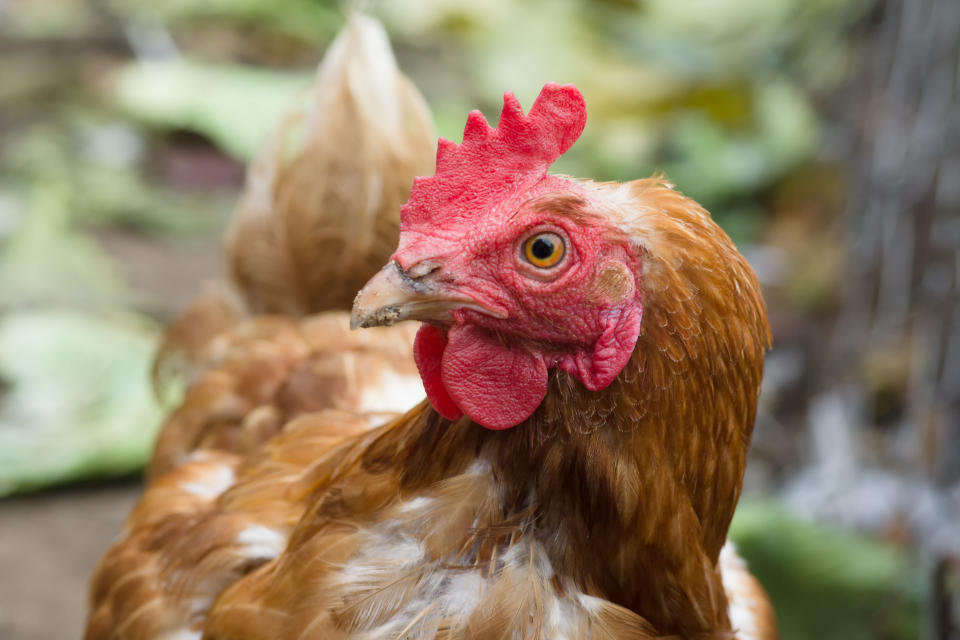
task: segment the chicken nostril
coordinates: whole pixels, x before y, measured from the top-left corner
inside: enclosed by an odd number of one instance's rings
[[[420,262],[419,262],[404,272],[406,276],[412,279],[420,279],[441,268],[441,264],[437,261],[433,260],[425,260]]]

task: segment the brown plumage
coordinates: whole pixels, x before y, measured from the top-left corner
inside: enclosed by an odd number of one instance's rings
[[[186,398],[162,428],[149,469],[149,478],[170,469],[196,448],[216,448],[243,454],[254,450],[298,412],[325,408],[362,409],[365,387],[374,388],[366,396],[380,392],[381,377],[405,378],[414,395],[386,407],[402,411],[422,397],[409,353],[409,329],[389,329],[375,337],[349,333],[345,314],[310,320],[309,315],[332,310],[348,311],[357,291],[389,257],[397,240],[400,205],[407,199],[413,177],[431,172],[435,142],[429,109],[412,83],[398,70],[382,26],[369,17],[352,13],[344,30],[331,45],[317,73],[316,81],[264,145],[248,171],[246,189],[236,208],[225,244],[229,282],[215,284],[168,328],[155,363],[154,382],[160,392],[173,377],[185,377],[192,383]],[[367,402],[366,411],[377,411],[378,402]]]
[[[734,637],[729,614],[737,606],[755,611],[755,639],[777,637],[763,591],[745,579],[736,588],[723,583],[745,572],[734,556],[720,553],[740,489],[768,336],[764,308],[755,276],[725,235],[695,203],[655,178],[624,185],[595,185],[598,200],[621,212],[643,253],[645,315],[639,340],[627,366],[608,389],[591,393],[565,372],[552,371],[545,401],[526,422],[506,431],[489,431],[464,418],[450,423],[425,403],[377,429],[350,413],[324,411],[306,414],[290,423],[262,451],[242,459],[224,454],[189,461],[155,483],[141,501],[125,539],[111,549],[95,577],[88,638],[182,637],[172,634],[191,629],[207,638],[556,638]],[[235,468],[237,478],[222,495],[218,483]],[[197,474],[212,478],[197,485]]]
[[[533,550],[517,552],[534,567],[543,553],[555,575],[571,581],[535,587],[561,593],[573,586],[636,613],[626,616],[636,632],[642,628],[685,637],[730,635],[726,599],[717,563],[739,493],[768,337],[764,309],[754,274],[724,235],[694,203],[656,180],[634,182],[631,188],[642,216],[635,220],[635,233],[645,241],[645,328],[628,366],[609,389],[590,393],[566,374],[554,372],[544,405],[525,423],[504,432],[484,430],[465,418],[450,424],[424,404],[381,430],[371,445],[356,449],[356,457],[337,479],[326,478],[315,490],[316,500],[294,530],[286,553],[226,591],[213,611],[207,634],[214,638],[317,637],[357,634],[385,625],[398,596],[382,587],[399,579],[418,586],[438,567],[479,568],[499,577],[475,611],[450,630],[454,637],[554,637],[526,625],[538,609],[528,602],[515,618],[504,619],[523,598],[526,583],[510,588],[510,578],[496,561],[518,545],[531,544]],[[370,584],[343,584],[342,566],[380,523],[394,521],[412,539],[421,539],[427,551],[421,562],[411,567],[381,566],[384,576]],[[433,637],[452,622],[437,612],[418,621],[420,637]],[[282,609],[283,615],[262,618],[257,626],[235,612],[253,604],[253,609]],[[415,497],[436,500],[435,506],[405,520],[399,515]],[[385,600],[364,605],[368,615],[350,617],[338,612],[367,597]],[[490,634],[465,635],[473,623],[490,628]],[[446,519],[466,502],[465,521]],[[491,465],[490,473],[470,473],[479,460]],[[527,572],[521,580],[544,578]],[[642,637],[621,632],[612,637]]]
[[[414,333],[413,327],[399,326],[368,332],[350,332],[348,316],[341,312],[327,312],[299,319],[271,315],[244,319],[211,340],[199,353],[203,372],[190,385],[181,404],[168,417],[159,434],[147,475],[152,479],[180,464],[196,449],[216,449],[243,455],[253,453],[293,418],[303,413],[332,409],[351,410],[365,415],[376,425],[391,414],[401,412],[423,396],[409,349]]]

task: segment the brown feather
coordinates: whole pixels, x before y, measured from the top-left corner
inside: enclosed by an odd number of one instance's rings
[[[181,463],[193,451],[199,449],[220,449],[240,454],[252,453],[282,428],[285,423],[303,413],[330,409],[376,411],[367,399],[385,391],[387,385],[406,380],[404,387],[416,390],[406,402],[410,404],[422,397],[410,349],[415,328],[404,326],[351,333],[346,314],[330,312],[299,320],[267,316],[245,320],[220,335],[196,359],[202,372],[188,389],[185,398],[162,426],[147,475],[152,479]],[[381,413],[401,410],[403,405],[390,408],[390,402],[381,402]]]

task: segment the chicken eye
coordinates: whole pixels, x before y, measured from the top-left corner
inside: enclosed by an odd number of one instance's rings
[[[543,268],[549,268],[558,264],[565,254],[565,242],[557,233],[545,232],[530,237],[524,242],[523,251],[526,260],[536,267]]]

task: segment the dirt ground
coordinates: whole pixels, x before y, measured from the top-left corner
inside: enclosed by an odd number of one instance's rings
[[[82,637],[85,616],[87,584],[93,567],[105,549],[120,530],[124,519],[140,492],[140,486],[134,480],[106,485],[78,487],[29,496],[0,500],[0,640],[65,640]]]

